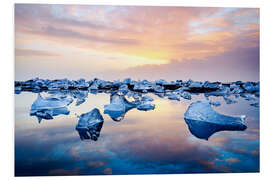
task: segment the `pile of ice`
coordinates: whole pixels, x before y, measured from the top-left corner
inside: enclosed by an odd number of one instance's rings
[[[247,128],[245,124],[244,125],[244,121],[247,117],[243,115],[239,117],[234,117],[225,115],[218,113],[214,110],[212,108],[209,101],[205,100],[203,101],[199,101],[191,103],[184,115],[185,120],[188,125],[190,132],[196,137],[208,140],[208,138],[212,135],[217,132],[226,130],[235,131],[242,131],[246,129]]]
[[[113,93],[117,92],[122,95],[127,96],[137,96],[137,100],[142,94],[149,93],[153,93],[160,97],[166,97],[171,100],[180,101],[182,99],[191,100],[193,95],[200,93],[204,93],[206,97],[215,96],[222,96],[227,104],[232,104],[237,102],[230,97],[241,97],[246,100],[251,101],[258,101],[260,94],[260,82],[245,82],[239,81],[223,83],[221,82],[211,82],[207,81],[203,82],[190,80],[186,81],[179,80],[173,81],[158,80],[154,81],[142,80],[137,81],[127,78],[122,81],[118,80],[112,81],[105,81],[97,78],[87,81],[84,79],[74,80],[62,79],[52,80],[35,78],[27,81],[15,81],[15,93],[19,94],[23,91],[39,92],[46,91],[75,91],[74,95],[77,100],[77,105],[82,104],[87,96],[88,92],[93,93],[105,92],[106,93]],[[138,109],[144,109],[144,107],[153,108],[153,106],[148,104],[144,105],[142,104]]]

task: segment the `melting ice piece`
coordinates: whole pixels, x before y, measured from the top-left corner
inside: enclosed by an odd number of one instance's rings
[[[155,105],[145,101],[143,102],[139,105],[137,107],[138,110],[147,111],[155,109]]]
[[[194,102],[189,106],[187,111],[185,112],[184,117],[187,124],[191,133],[195,136],[202,139],[208,140],[208,138],[212,135],[217,132],[226,130],[235,131],[242,131],[246,129],[247,128],[245,124],[243,122],[246,118],[246,116],[234,117],[225,115],[218,113],[211,108],[209,101],[205,100],[206,101],[200,101]]]
[[[183,97],[185,99],[191,100],[191,94],[188,92],[184,91],[180,93],[181,97]]]
[[[142,99],[142,101],[150,101],[150,102],[154,100],[151,96],[143,96]]]
[[[158,93],[160,93],[164,92],[164,87],[159,85],[153,85],[153,90]]]
[[[127,101],[125,97],[116,93],[112,94],[111,93],[110,100],[110,104],[106,105],[104,105],[104,114],[108,114],[114,121],[121,121],[124,117],[127,112],[132,109],[136,107],[137,105],[134,101],[134,103]]]
[[[69,114],[69,110],[66,108],[69,104],[73,102],[73,99],[70,97],[61,95],[44,98],[39,94],[38,93],[38,97],[31,107],[30,114],[32,116],[37,116],[40,123],[42,119],[53,119],[53,116],[56,116],[62,114],[67,115]]]
[[[81,140],[90,139],[96,141],[97,141],[100,134],[100,132],[102,128],[104,120],[100,112],[97,108],[94,108],[93,110],[87,113],[82,114],[79,116],[79,120],[77,126],[76,124],[76,129],[78,132],[81,139]]]

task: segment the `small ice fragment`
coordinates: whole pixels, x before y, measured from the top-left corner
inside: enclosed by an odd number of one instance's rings
[[[209,101],[205,100],[203,101],[199,101],[191,103],[184,115],[185,120],[188,125],[190,131],[194,136],[207,140],[210,136],[219,131],[230,130],[232,131],[237,130],[244,130],[247,128],[243,121],[246,119],[246,116],[234,117],[221,114],[214,111],[210,105]]]
[[[185,99],[191,100],[191,94],[188,92],[184,91],[180,93],[181,97],[183,97]]]
[[[132,103],[127,101],[124,96],[115,93],[110,96],[110,104],[106,105],[104,105],[104,114],[108,114],[113,120],[118,121],[119,121],[123,119],[125,114],[130,110],[136,107],[138,105],[134,103]]]
[[[189,88],[202,88],[203,87],[203,83],[198,81],[194,81],[189,84]]]
[[[143,96],[142,99],[142,101],[153,101],[154,99],[150,96]]]
[[[153,90],[158,93],[160,93],[164,92],[164,87],[159,85],[153,85]]]
[[[82,114],[79,116],[79,120],[77,126],[76,124],[76,129],[78,132],[81,139],[81,140],[90,139],[96,141],[97,141],[100,134],[100,132],[102,128],[104,120],[102,116],[97,108],[94,108],[93,110],[87,113]]]
[[[204,88],[209,89],[218,89],[219,88],[219,84],[221,83],[216,82],[210,83],[212,82],[206,81],[205,82],[203,85]]]
[[[131,83],[131,79],[129,78],[127,78],[123,80],[123,83],[126,84],[130,84]]]
[[[92,82],[94,83],[87,89],[91,91],[92,90],[98,90],[99,85],[98,85],[96,81]]]
[[[155,109],[155,105],[148,102],[142,102],[141,104],[137,106],[137,109],[140,110],[147,111]]]

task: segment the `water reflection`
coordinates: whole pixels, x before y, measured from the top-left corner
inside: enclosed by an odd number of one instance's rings
[[[188,122],[194,126],[192,130],[183,116],[191,102],[205,98],[194,94],[192,100],[171,101],[166,98],[160,98],[150,93],[146,94],[154,98],[155,109],[151,111],[128,111],[128,116],[120,123],[111,120],[110,115],[104,113],[104,104],[108,104],[113,93],[106,93],[88,94],[83,103],[76,107],[77,96],[73,96],[71,91],[63,91],[61,96],[72,97],[74,101],[66,107],[71,112],[67,115],[53,116],[54,120],[37,124],[33,117],[29,117],[29,110],[37,94],[23,92],[15,97],[16,112],[15,143],[15,170],[16,176],[27,175],[72,175],[117,174],[185,173],[226,172],[259,172],[259,112],[257,107],[249,106],[250,102],[246,102],[240,99],[236,104],[226,104],[221,98],[209,97],[214,101],[218,100],[223,103],[214,109],[223,114],[247,114],[248,118],[246,124],[249,128],[245,131],[220,131],[212,135],[209,141],[200,140],[204,135],[199,134],[211,128],[212,124],[202,125],[195,122]],[[87,113],[92,114],[95,108],[96,118],[86,118],[83,122],[79,120]],[[40,94],[43,98],[60,96],[57,92]],[[119,101],[134,103],[128,97],[118,94]],[[138,103],[143,98],[139,96]],[[85,140],[91,140],[84,144]],[[80,129],[74,127],[85,127]],[[80,115],[79,119],[75,114]]]

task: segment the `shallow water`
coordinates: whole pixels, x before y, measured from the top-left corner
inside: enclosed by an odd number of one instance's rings
[[[113,121],[104,111],[104,105],[110,103],[110,95],[103,93],[93,94],[89,93],[86,101],[79,106],[75,106],[76,100],[68,106],[71,114],[55,116],[53,120],[43,120],[39,123],[37,117],[29,115],[31,106],[39,94],[28,92],[24,92],[15,95],[15,176],[67,175],[86,175],[109,174],[155,174],[188,173],[231,172],[259,172],[259,108],[249,105],[258,101],[247,101],[241,98],[234,98],[239,102],[229,105],[220,97],[210,97],[211,100],[220,100],[221,106],[213,108],[220,113],[232,116],[247,115],[245,123],[248,128],[244,131],[221,131],[214,134],[207,140],[198,138],[191,133],[184,119],[184,114],[191,102],[204,99],[204,95],[193,95],[191,100],[184,100],[178,101],[168,100],[167,97],[161,98],[153,94],[146,94],[153,97],[156,108],[150,111],[139,111],[135,108],[127,112],[123,120],[119,122]],[[82,141],[75,128],[78,121],[77,115],[91,111],[94,108],[99,108],[104,120],[98,141],[86,140]]]

